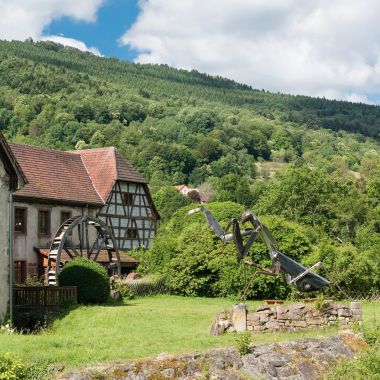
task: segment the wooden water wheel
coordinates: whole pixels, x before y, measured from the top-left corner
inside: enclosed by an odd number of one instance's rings
[[[47,270],[47,281],[49,285],[57,285],[57,276],[61,269],[63,264],[61,259],[63,251],[68,259],[73,259],[77,257],[84,257],[97,262],[101,252],[107,251],[106,267],[114,274],[121,274],[120,256],[115,239],[110,228],[101,220],[97,218],[89,216],[77,216],[68,219],[61,225],[52,241],[49,252]],[[75,230],[78,234],[78,244],[75,245],[70,242],[70,238]],[[93,236],[95,231],[96,237],[91,241],[90,235]]]

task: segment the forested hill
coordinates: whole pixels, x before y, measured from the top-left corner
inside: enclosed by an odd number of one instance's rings
[[[0,42],[0,130],[13,141],[63,149],[79,149],[115,145],[147,179],[163,223],[150,253],[140,257],[147,270],[168,272],[178,294],[236,296],[243,276],[235,259],[220,244],[210,255],[208,229],[199,215],[199,225],[188,222],[177,208],[191,201],[172,187],[183,183],[198,187],[215,201],[225,202],[213,206],[226,223],[245,207],[250,207],[260,216],[266,216],[265,221],[278,240],[280,250],[309,266],[321,260],[320,273],[342,289],[350,291],[377,292],[380,288],[380,108],[368,105],[270,93],[245,86],[226,79],[175,69],[162,65],[140,65],[96,56],[49,42]],[[251,296],[266,298],[284,297],[289,292],[278,279],[259,277],[252,288]],[[267,254],[259,248],[251,259],[266,267],[270,265]],[[184,229],[190,223],[189,235],[176,229],[182,222]]]
[[[197,186],[210,180],[232,174],[243,176],[249,181],[256,177],[269,177],[278,166],[289,164],[293,166],[312,165],[343,176],[359,172],[364,164],[379,153],[380,107],[299,96],[276,94],[254,89],[227,79],[201,74],[195,71],[176,70],[165,65],[143,65],[124,62],[111,58],[102,58],[51,42],[36,42],[0,41],[0,128],[9,139],[25,143],[68,149],[114,145],[148,178],[154,191],[165,184],[188,183]]]
[[[328,128],[334,130],[344,130],[378,138],[380,134],[380,107],[376,106],[339,101],[334,101],[318,98],[269,93],[263,90],[258,90],[221,77],[214,77],[194,71],[178,70],[165,65],[147,65],[135,64],[111,58],[100,58],[91,54],[50,42],[14,42],[0,41],[1,59],[14,56],[41,64],[50,65],[96,76],[99,79],[124,85],[137,90],[148,91],[151,95],[167,97],[169,94],[186,100],[199,99],[216,101],[232,105],[245,107],[255,110],[265,116],[270,117],[279,116],[281,120],[307,124],[311,128]],[[49,84],[44,82],[43,78],[35,78],[35,86],[26,87],[31,78],[26,78],[28,81],[22,85],[23,77],[19,78],[20,82],[4,77],[4,66],[2,72],[2,83],[8,83],[19,88],[22,92],[30,94],[37,94],[46,87],[56,91],[62,90],[63,81]],[[34,75],[39,76],[38,70]],[[34,77],[32,71],[29,76]]]

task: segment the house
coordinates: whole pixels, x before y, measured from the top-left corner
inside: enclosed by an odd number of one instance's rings
[[[179,192],[185,196],[189,197],[191,199],[196,203],[205,203],[209,201],[211,194],[210,192],[200,191],[199,189],[195,188],[191,188],[186,185],[182,184],[183,185],[176,185],[175,187]]]
[[[12,227],[10,229],[12,213],[8,212],[12,209],[12,193],[26,182],[25,178],[1,132],[0,133],[0,264],[0,323],[3,322],[7,312],[10,293],[9,284],[12,280],[10,277],[11,272],[9,270],[12,260],[12,251],[9,243],[12,242]]]
[[[159,215],[154,205],[146,181],[114,147],[62,152],[50,149],[20,144],[9,143],[12,152],[19,164],[28,182],[25,186],[14,193],[14,255],[15,283],[23,283],[27,276],[44,275],[47,263],[50,243],[56,232],[65,221],[71,217],[87,215],[97,217],[105,222],[111,229],[120,251],[127,251],[133,248],[149,247],[155,234]],[[127,273],[137,265],[137,261],[122,252],[121,257],[122,273]],[[73,247],[78,244],[79,232],[74,231],[69,242]],[[67,261],[71,257],[65,257],[61,260]],[[95,238],[90,231],[90,240]],[[100,261],[103,254],[98,255]]]

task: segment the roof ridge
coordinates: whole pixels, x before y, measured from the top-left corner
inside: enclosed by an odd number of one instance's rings
[[[81,161],[84,167],[89,178],[92,185],[92,186],[99,197],[102,201],[104,204],[105,202],[105,201],[98,191],[93,182],[92,178],[84,161],[82,155],[79,154]]]
[[[14,145],[16,145],[20,147],[25,147],[34,149],[38,150],[42,150],[48,152],[53,152],[61,154],[66,155],[74,156],[74,151],[70,150],[62,150],[51,148],[39,146],[28,144],[20,143],[16,143],[11,141],[7,143],[11,146]]]
[[[113,146],[110,146],[106,147],[101,147],[93,148],[81,149],[77,149],[66,151],[75,154],[80,154],[82,152],[95,151],[104,150],[117,149]]]
[[[117,151],[116,147],[113,147],[113,150],[115,162],[116,178],[119,178],[118,161],[118,159],[117,155],[118,151]]]

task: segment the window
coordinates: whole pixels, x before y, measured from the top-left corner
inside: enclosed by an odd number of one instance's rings
[[[15,208],[15,229],[14,227],[15,232],[22,233],[26,233],[27,220],[26,215],[27,215],[26,208]]]
[[[39,210],[38,213],[38,234],[43,235],[49,235],[51,231],[50,230],[50,211],[44,210]]]
[[[14,261],[14,283],[19,284],[21,284],[25,282],[26,278],[26,262],[24,261]]]
[[[133,205],[134,199],[134,194],[130,193],[123,193],[123,201],[124,205]]]
[[[71,218],[71,212],[69,211],[61,211],[61,226],[67,219]]]
[[[137,229],[135,228],[128,228],[127,231],[127,238],[130,239],[136,239],[138,236]]]

